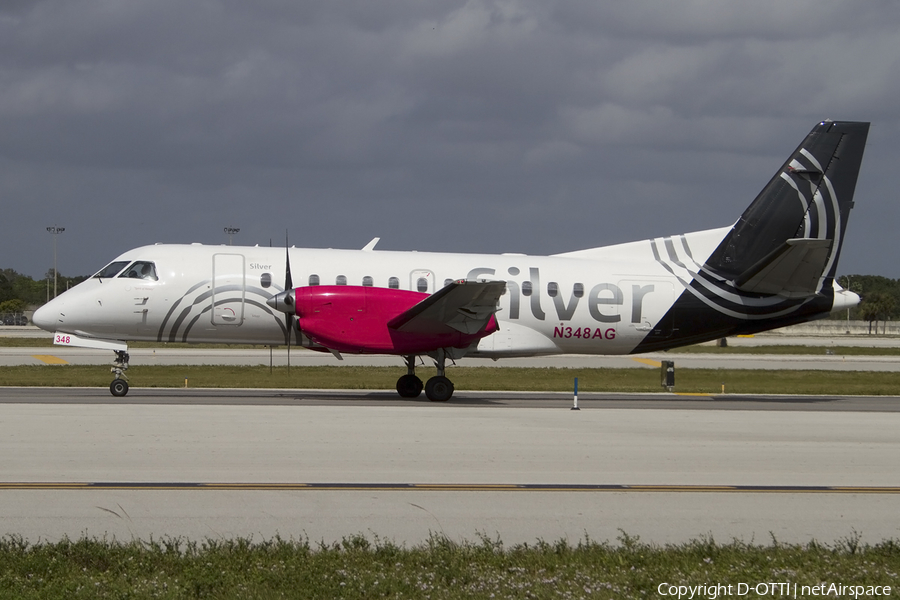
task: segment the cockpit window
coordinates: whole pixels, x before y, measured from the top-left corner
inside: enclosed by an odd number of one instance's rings
[[[94,276],[96,278],[111,278],[116,276],[128,263],[128,261],[116,261],[111,263],[105,267]]]
[[[119,277],[122,278],[143,279],[148,280],[157,281],[158,279],[154,263],[145,261],[137,261],[128,267]]]

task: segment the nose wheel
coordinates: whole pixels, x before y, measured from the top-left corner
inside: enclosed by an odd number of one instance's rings
[[[110,391],[113,396],[120,397],[124,397],[128,392],[129,386],[125,372],[129,367],[129,354],[125,351],[114,350],[116,358],[110,371],[114,374],[114,378],[109,387]]]
[[[118,397],[122,397],[126,395],[129,389],[128,383],[123,379],[116,379],[111,382],[109,388],[112,395]]]

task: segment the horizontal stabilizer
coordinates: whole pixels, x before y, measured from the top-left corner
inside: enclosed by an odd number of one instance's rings
[[[499,299],[505,290],[506,283],[502,281],[457,281],[450,284],[389,321],[388,328],[406,333],[436,334],[446,331],[448,327],[465,334],[476,334],[485,330],[498,308]]]
[[[833,240],[827,239],[794,238],[789,240],[747,270],[734,280],[734,286],[744,292],[763,294],[774,294],[790,297],[804,297],[816,294],[832,248]]]

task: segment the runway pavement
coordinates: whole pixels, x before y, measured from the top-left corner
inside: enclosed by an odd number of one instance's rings
[[[125,539],[170,536],[200,538],[303,536],[331,542],[359,532],[412,545],[437,532],[455,539],[474,539],[480,533],[511,543],[585,537],[615,540],[621,529],[646,541],[677,542],[709,533],[719,540],[827,542],[858,533],[868,542],[900,537],[899,399],[799,398],[784,397],[686,398],[670,395],[595,395],[579,400],[583,410],[571,412],[566,395],[466,393],[449,405],[399,400],[380,392],[136,390],[117,403],[104,390],[0,389],[0,531],[33,540],[88,535]]]
[[[0,404],[149,405],[226,406],[316,406],[373,408],[382,407],[414,407],[445,410],[449,407],[486,408],[490,407],[572,409],[574,400],[572,392],[457,391],[449,403],[432,403],[423,395],[415,399],[401,399],[394,390],[249,389],[159,388],[133,387],[126,398],[113,397],[105,388],[0,387]],[[630,393],[580,392],[577,403],[581,409],[620,409],[753,411],[900,412],[900,396],[796,396],[752,394],[743,395],[731,394],[718,395],[675,393]]]

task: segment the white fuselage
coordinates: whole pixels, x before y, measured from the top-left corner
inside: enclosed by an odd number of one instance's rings
[[[677,277],[655,257],[649,240],[552,256],[458,254],[367,250],[289,249],[293,285],[362,285],[434,293],[450,280],[504,280],[507,286],[497,313],[500,330],[481,340],[471,354],[494,357],[569,353],[592,354],[629,354],[652,330],[686,288],[684,278]],[[128,277],[126,272],[110,278],[93,277],[58,297],[35,314],[35,321],[43,328],[84,337],[113,340],[206,343],[245,343],[274,345],[285,344],[286,316],[269,308],[265,301],[284,289],[286,257],[285,248],[191,245],[149,245],[123,253],[116,261],[146,261],[155,264],[157,280]],[[725,228],[680,236],[680,241],[695,260],[708,256],[729,229]],[[684,269],[699,268],[702,259]],[[656,240],[661,248],[668,240]]]

